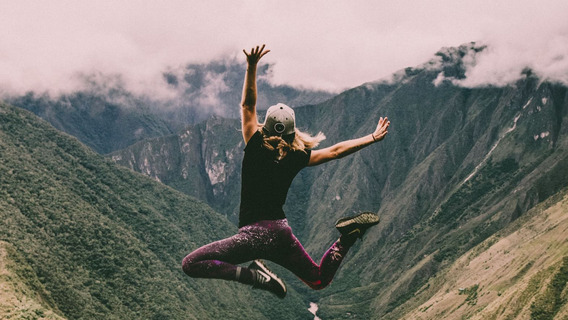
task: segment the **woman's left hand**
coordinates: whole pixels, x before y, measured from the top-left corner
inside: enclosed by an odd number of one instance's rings
[[[372,134],[374,141],[381,141],[385,137],[388,132],[388,128],[390,124],[390,122],[387,117],[383,118],[384,117],[381,117],[378,123],[376,130]]]

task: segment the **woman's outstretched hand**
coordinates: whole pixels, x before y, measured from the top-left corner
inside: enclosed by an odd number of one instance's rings
[[[390,122],[387,117],[383,118],[384,117],[381,117],[378,123],[376,130],[372,134],[374,141],[381,141],[385,137],[388,132],[388,128],[390,124]]]
[[[247,57],[247,61],[249,65],[256,65],[261,58],[269,52],[271,51],[269,50],[264,51],[265,45],[262,45],[262,47],[258,46],[255,47],[257,48],[251,48],[250,53],[247,53],[243,48],[243,51]]]

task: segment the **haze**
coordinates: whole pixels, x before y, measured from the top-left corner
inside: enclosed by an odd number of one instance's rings
[[[472,86],[508,84],[519,78],[522,70],[528,67],[544,79],[568,83],[568,2],[564,0],[524,1],[496,1],[490,0],[460,1],[450,0],[430,1],[194,1],[51,1],[0,1],[0,89],[5,92],[20,93],[31,90],[59,93],[77,89],[83,74],[119,79],[130,91],[156,93],[164,84],[162,72],[190,63],[203,63],[215,59],[245,59],[242,50],[264,42],[271,51],[263,60],[274,65],[271,79],[273,83],[337,91],[386,77],[400,69],[425,63],[442,47],[455,46],[472,41],[487,44],[490,48],[468,69],[468,78],[462,85]]]

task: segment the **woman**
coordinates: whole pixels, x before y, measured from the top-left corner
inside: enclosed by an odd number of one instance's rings
[[[269,52],[264,46],[252,48],[249,54],[244,50],[248,65],[245,77],[242,102],[242,133],[246,144],[242,170],[241,200],[238,233],[231,237],[208,244],[196,250],[185,257],[182,264],[184,272],[191,277],[200,278],[212,278],[236,281],[271,292],[281,298],[286,296],[286,287],[284,282],[268,269],[259,259],[267,259],[279,264],[291,271],[312,288],[318,290],[327,286],[332,280],[344,256],[357,239],[362,237],[366,230],[380,221],[376,214],[367,212],[351,217],[340,219],[335,225],[342,235],[325,253],[319,265],[314,262],[294,235],[288,224],[282,207],[292,180],[301,169],[307,166],[314,166],[348,155],[384,138],[390,123],[386,118],[380,118],[377,128],[372,134],[356,139],[341,142],[330,147],[319,150],[312,150],[325,137],[320,133],[314,137],[308,135],[295,128],[295,118],[294,111],[283,103],[268,108],[264,124],[258,124],[256,110],[256,69],[258,61]],[[242,267],[237,265],[254,260],[248,267]]]

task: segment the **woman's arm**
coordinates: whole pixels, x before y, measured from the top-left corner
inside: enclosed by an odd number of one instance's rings
[[[252,136],[258,129],[258,122],[256,112],[257,89],[256,86],[256,69],[258,61],[266,54],[271,51],[269,50],[264,51],[265,45],[259,48],[259,46],[251,49],[250,54],[243,50],[247,58],[247,68],[245,76],[241,105],[242,132],[245,143],[247,143]]]
[[[319,150],[312,150],[308,165],[309,166],[315,166],[332,160],[341,158],[360,150],[369,145],[382,140],[387,135],[390,122],[386,117],[384,118],[381,117],[379,121],[376,129],[372,134],[356,139],[344,141],[336,144],[330,147]]]

